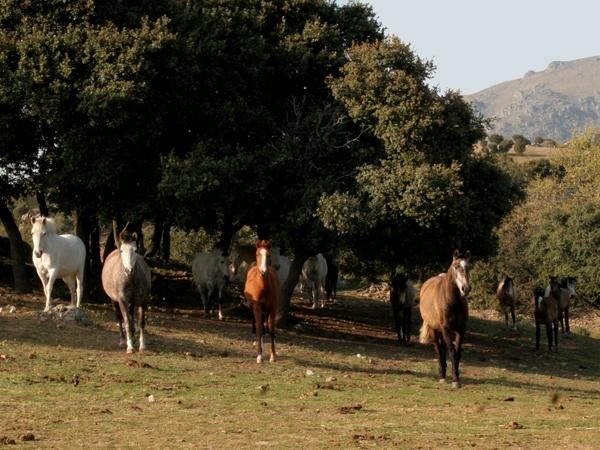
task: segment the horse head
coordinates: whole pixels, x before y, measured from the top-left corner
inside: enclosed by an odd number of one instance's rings
[[[467,296],[471,289],[470,282],[470,271],[469,264],[470,252],[468,251],[463,255],[456,249],[453,254],[453,259],[451,267],[453,274],[453,279],[462,297]]]
[[[41,217],[31,217],[32,228],[31,233],[32,233],[33,249],[36,258],[41,258],[42,254],[46,251],[46,237],[48,233],[56,233],[55,228],[53,220],[43,216]]]
[[[574,277],[570,277],[569,275],[566,280],[567,289],[568,289],[571,296],[572,297],[574,297],[576,294],[576,278]]]
[[[121,259],[126,275],[130,275],[133,271],[135,267],[137,260],[137,233],[128,233],[124,231],[119,234],[119,250],[121,257]]]
[[[541,287],[536,287],[534,290],[534,301],[536,308],[540,307],[544,297],[544,289],[540,288]]]
[[[558,298],[560,294],[560,285],[557,276],[550,276],[550,294],[556,298]]]
[[[222,276],[225,282],[228,282],[230,277],[230,266],[229,255],[224,254],[222,250],[217,250],[217,270]]]
[[[268,272],[268,260],[271,255],[271,250],[272,240],[256,240],[256,261],[258,269],[261,275],[265,276]]]

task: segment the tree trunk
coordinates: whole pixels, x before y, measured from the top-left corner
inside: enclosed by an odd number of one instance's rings
[[[232,224],[228,222],[225,224],[218,242],[217,247],[221,249],[224,254],[228,254],[231,246],[231,242],[234,236],[242,227],[242,225],[236,224]]]
[[[294,259],[292,260],[288,277],[282,288],[280,303],[278,306],[277,319],[277,325],[285,327],[289,321],[290,303],[293,292],[301,273],[303,264],[310,255],[310,251],[300,251],[294,253]]]
[[[162,239],[162,259],[166,262],[170,261],[171,239],[170,233],[171,227],[171,223],[165,223],[164,225]]]
[[[21,234],[15,221],[11,211],[8,207],[5,201],[0,201],[0,219],[9,237],[12,269],[13,274],[14,288],[18,293],[31,292],[31,287],[27,275],[25,263],[27,259],[24,249]]]
[[[49,215],[49,211],[45,197],[44,193],[41,191],[36,191],[36,199],[38,204],[39,210],[41,216],[48,217]]]
[[[90,241],[89,248],[90,274],[89,278],[90,282],[90,300],[92,300],[100,302],[104,300],[100,287],[101,283],[101,272],[102,268],[100,242],[100,229],[97,217],[95,214],[90,217]]]
[[[114,228],[112,222],[108,229],[110,230],[103,252],[102,261],[105,261],[108,256],[112,251],[116,249],[114,234]],[[123,221],[119,219],[116,219],[116,226],[117,230],[122,230],[124,226]]]
[[[83,292],[82,299],[89,302],[90,296],[90,225],[89,212],[84,209],[82,210],[78,210],[76,216],[76,234],[84,243],[86,255],[85,258],[85,264],[83,286]]]
[[[136,233],[137,237],[137,241],[136,243],[138,247],[138,250],[139,254],[144,255],[146,251],[145,247],[145,243],[142,226],[144,224],[141,222],[136,222],[129,227]]]
[[[160,248],[160,245],[163,232],[164,224],[164,220],[161,214],[158,214],[155,219],[154,228],[149,248],[145,256],[150,258],[156,256]]]

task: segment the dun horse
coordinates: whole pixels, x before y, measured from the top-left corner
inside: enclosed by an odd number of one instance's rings
[[[52,307],[52,292],[54,283],[57,278],[62,278],[67,285],[71,295],[71,305],[75,304],[79,308],[81,304],[86,251],[83,242],[79,237],[69,234],[57,235],[53,219],[44,217],[31,217],[32,229],[33,250],[32,259],[39,277],[42,281],[46,302],[44,311],[49,311]]]
[[[555,350],[558,350],[558,328],[559,304],[557,299],[559,287],[555,277],[552,277],[550,286],[551,288],[550,295],[546,295],[542,288],[535,288],[534,293],[534,313],[536,328],[536,350],[539,350],[540,344],[540,328],[542,324],[545,325],[548,344],[548,351],[552,351],[552,334],[554,330],[554,336]]]
[[[269,265],[269,259],[271,252],[271,241],[262,240],[256,242],[256,265],[251,267],[247,274],[244,292],[245,297],[253,311],[254,324],[256,328],[257,350],[257,363],[263,362],[263,336],[264,332],[263,319],[263,315],[266,316],[266,321],[271,340],[270,355],[270,362],[274,362],[276,357],[275,344],[275,327],[276,309],[279,301],[280,287],[277,270]]]
[[[447,272],[428,279],[422,286],[420,292],[420,310],[423,321],[420,334],[420,343],[433,342],[438,356],[440,382],[446,382],[446,354],[449,349],[452,360],[452,388],[459,388],[459,366],[461,355],[461,347],[465,332],[468,315],[468,305],[466,297],[470,291],[469,252],[462,256],[455,249],[452,262]],[[456,343],[452,342],[456,336]]]
[[[569,318],[569,310],[572,298],[576,295],[576,279],[573,277],[568,277],[559,283],[557,276],[550,276],[550,284],[546,287],[545,294],[546,297],[550,295],[551,290],[551,286],[553,283],[557,286],[555,289],[555,298],[557,299],[559,308],[559,315],[558,319],[560,323],[562,333],[570,333]]]
[[[516,330],[515,309],[517,298],[517,293],[512,278],[505,274],[503,278],[500,282],[497,289],[496,296],[499,300],[500,306],[505,315],[506,327],[507,329],[509,326],[508,312],[510,312],[512,319],[513,329]]]
[[[394,323],[400,343],[409,343],[410,339],[410,330],[412,311],[416,292],[411,280],[404,274],[396,274],[392,279],[392,287],[390,293],[390,301],[393,311]]]
[[[137,233],[129,234],[124,231],[117,235],[115,230],[115,242],[118,248],[110,253],[105,260],[102,272],[102,284],[105,291],[112,301],[120,329],[120,345],[122,345],[126,334],[127,353],[134,353],[133,341],[135,333],[134,320],[135,312],[137,312],[139,335],[139,351],[145,351],[144,329],[145,325],[145,314],[150,295],[151,283],[151,272],[143,257],[137,253]]]

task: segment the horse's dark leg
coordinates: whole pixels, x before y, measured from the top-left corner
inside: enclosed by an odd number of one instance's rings
[[[540,325],[539,321],[536,320],[536,351],[539,350],[540,344]]]
[[[564,311],[565,330],[566,333],[570,333],[569,318],[569,306],[567,306]]]
[[[511,305],[511,318],[512,316],[513,329],[516,330],[516,324],[515,309],[514,305]]]
[[[411,308],[405,308],[403,322],[404,320],[404,339],[405,343],[409,343],[410,341],[410,334],[412,310]]]
[[[115,315],[117,322],[118,323],[120,332],[119,345],[121,347],[126,344],[125,343],[125,335],[123,325],[123,317],[118,303],[112,302],[115,313]]]
[[[443,340],[439,331],[434,331],[434,344],[437,355],[438,353],[439,376],[440,382],[446,382],[446,371],[447,367],[446,358],[446,346]]]
[[[275,344],[275,314],[276,316],[275,308],[270,308],[268,315],[268,325],[271,344],[270,351],[270,362],[274,362],[276,357]]]
[[[555,351],[558,351],[558,324],[555,320],[554,322],[554,335]]]
[[[139,352],[145,351],[146,348],[145,343],[145,332],[144,334],[145,326],[145,319],[146,306],[137,306],[138,317],[139,339]]]
[[[394,326],[396,330],[399,342],[402,343],[403,339],[400,321],[399,316],[399,307],[397,299],[394,295],[392,295],[391,300],[391,302],[393,313]]]
[[[207,317],[208,315],[209,300],[208,295],[208,291],[205,286],[200,286],[199,289],[203,305],[204,316]]]
[[[443,340],[445,344],[449,351],[452,363],[452,374],[453,379],[452,386],[454,388],[459,388],[460,386],[458,372],[458,367],[457,352],[454,344],[450,336],[450,330],[446,328],[442,328],[441,332]]]
[[[505,325],[508,330],[509,327],[508,313],[506,310],[505,312]]]
[[[460,387],[459,376],[459,367],[462,354],[462,341],[464,337],[465,330],[461,330],[456,332],[456,341],[455,360],[455,364],[453,365],[453,369],[455,372],[456,380],[455,382],[453,378],[453,388],[457,388]]]
[[[561,333],[565,333],[564,324],[563,309],[562,311],[559,307],[559,319],[561,331]]]
[[[260,306],[257,304],[253,304],[253,312],[256,329],[257,356],[257,363],[262,363],[263,359],[263,355],[262,343],[264,331],[263,333],[263,327],[262,312]]]
[[[548,343],[548,351],[551,352],[552,348],[552,324],[551,322],[547,322],[546,325],[546,331]]]

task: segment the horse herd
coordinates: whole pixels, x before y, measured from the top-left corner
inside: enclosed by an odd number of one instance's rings
[[[202,299],[205,314],[214,311],[213,296],[217,295],[218,317],[222,319],[222,293],[227,281],[235,280],[244,285],[244,296],[253,313],[253,331],[256,336],[257,362],[263,362],[263,336],[266,330],[270,336],[270,362],[275,361],[275,320],[282,286],[289,274],[290,260],[268,241],[259,239],[255,246],[239,247],[228,257],[218,250],[196,254],[192,266],[193,281]],[[460,388],[459,371],[462,342],[465,334],[468,315],[467,297],[471,289],[469,258],[469,252],[462,254],[456,249],[447,272],[431,277],[422,284],[419,295],[419,308],[423,321],[420,332],[420,343],[433,342],[438,358],[440,381],[446,382],[446,357],[449,352],[452,365],[452,388]],[[143,257],[137,251],[137,237],[135,233],[117,232],[113,225],[116,248],[105,259],[102,271],[102,284],[114,307],[120,330],[120,345],[126,344],[127,353],[133,353],[135,329],[139,329],[139,351],[145,351],[144,333],[145,314],[150,296],[151,272]],[[54,220],[44,217],[32,217],[33,263],[42,282],[46,299],[45,312],[52,309],[52,287],[57,277],[64,280],[71,294],[71,304],[79,307],[81,303],[85,258],[85,248],[82,241],[74,235],[57,235]],[[569,333],[568,311],[571,300],[575,294],[575,278],[569,277],[562,282],[552,276],[546,289],[536,288],[534,292],[534,314],[536,326],[536,349],[539,349],[540,325],[546,326],[549,350],[557,346],[558,322]],[[301,283],[309,290],[313,308],[324,307],[324,300],[319,301],[319,291],[326,291],[328,299],[335,298],[338,270],[335,264],[320,254],[307,259],[302,268]],[[410,339],[411,314],[416,296],[416,289],[407,275],[397,274],[392,280],[390,295],[394,321],[399,341],[407,344]],[[515,309],[517,293],[513,280],[506,274],[498,286],[497,297],[504,312],[508,328],[508,311],[516,330]],[[133,323],[137,314],[137,328]]]

